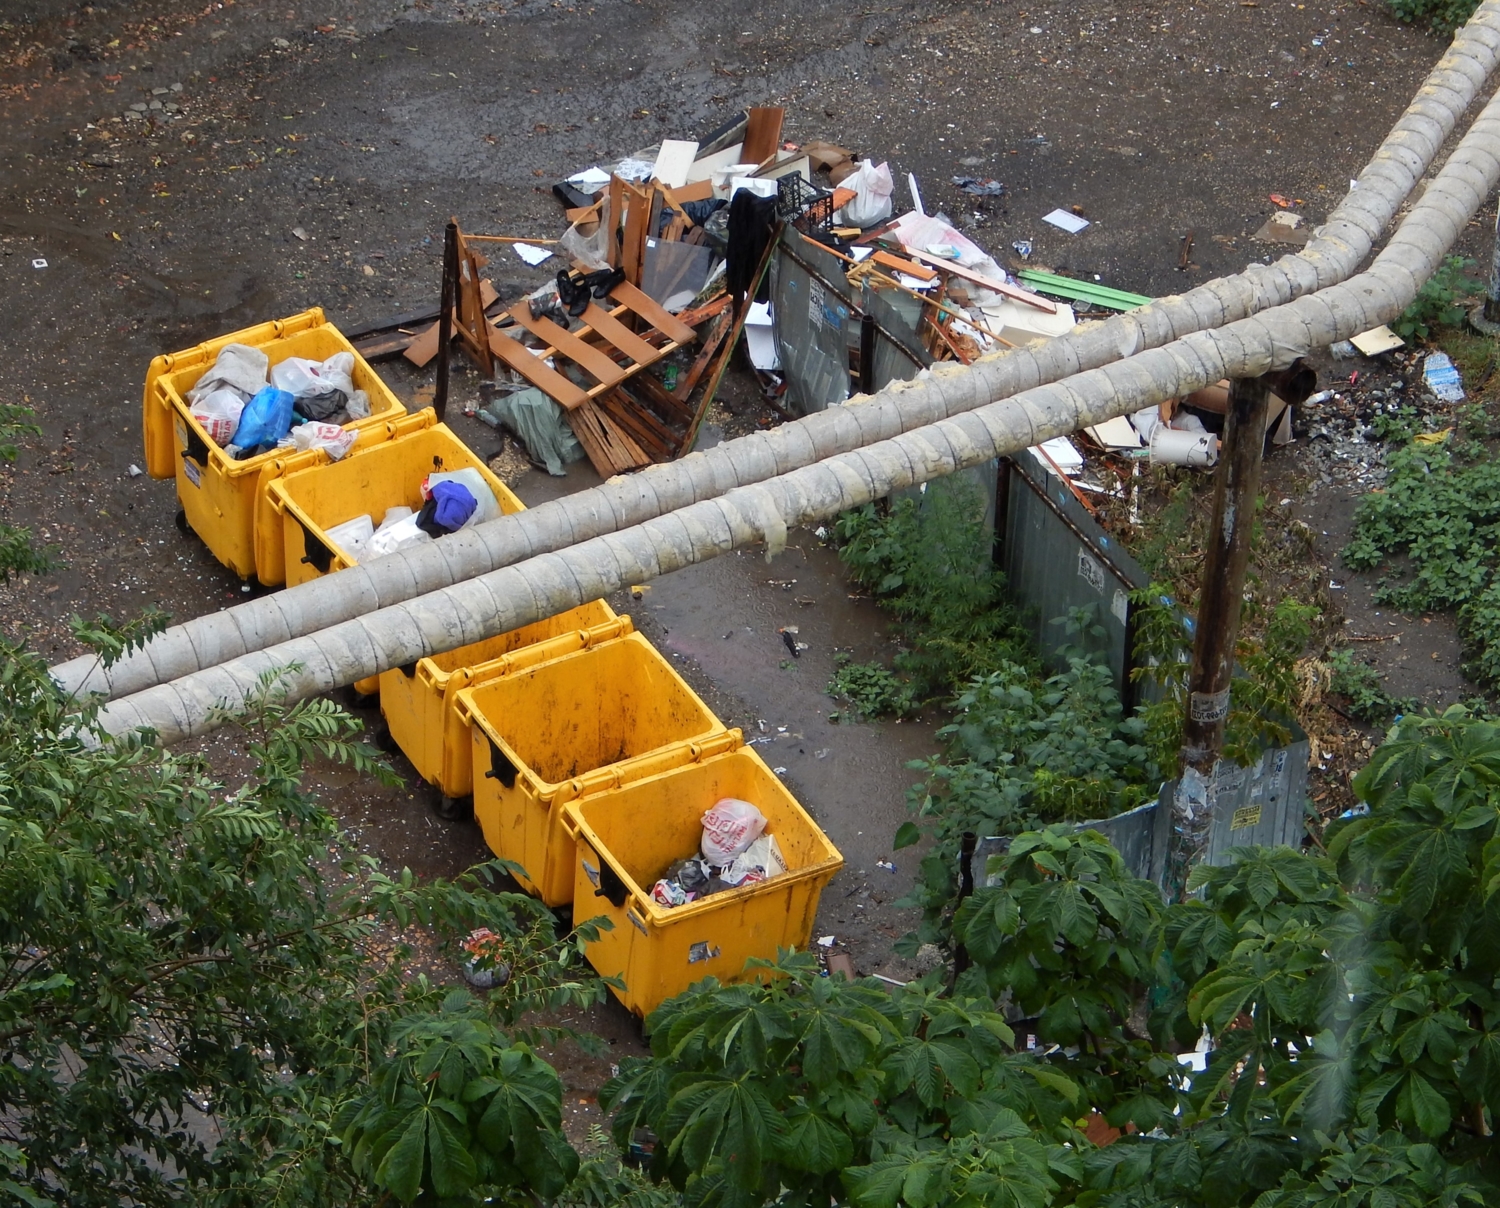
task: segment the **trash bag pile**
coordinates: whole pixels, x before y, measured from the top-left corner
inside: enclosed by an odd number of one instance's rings
[[[408,547],[421,544],[499,516],[501,509],[494,493],[479,470],[471,467],[449,472],[437,472],[427,475],[420,485],[420,507],[400,505],[388,508],[377,527],[373,515],[360,515],[330,528],[326,532],[327,539],[356,563],[389,554]]]
[[[367,395],[353,385],[354,356],[348,352],[337,353],[322,362],[292,356],[272,366],[263,350],[240,344],[225,345],[214,364],[188,393],[189,411],[211,440],[231,457],[239,461],[278,448],[302,450],[324,448],[335,461],[345,456],[355,442],[355,433],[345,431],[342,425],[372,413]]]
[[[773,835],[764,832],[768,821],[754,804],[735,798],[722,798],[703,817],[703,828],[699,851],[674,863],[652,888],[652,898],[660,905],[672,909],[726,890],[743,887],[786,873],[789,869]]]

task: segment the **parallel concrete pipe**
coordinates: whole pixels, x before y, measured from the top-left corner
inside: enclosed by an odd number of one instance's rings
[[[787,424],[486,524],[438,543],[409,550],[169,628],[107,669],[88,656],[55,666],[54,678],[69,693],[96,693],[108,699],[127,695],[521,561],[602,536],[936,422],[1163,345],[1194,332],[1217,328],[1345,281],[1357,270],[1500,61],[1500,0],[1486,0],[1442,57],[1347,196],[1301,252],[1153,303],[1042,345],[985,359],[962,374],[933,373]]]

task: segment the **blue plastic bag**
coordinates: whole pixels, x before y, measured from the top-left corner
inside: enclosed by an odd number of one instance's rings
[[[268,385],[260,391],[245,405],[231,443],[242,451],[248,451],[264,445],[275,445],[292,427],[294,395]]]

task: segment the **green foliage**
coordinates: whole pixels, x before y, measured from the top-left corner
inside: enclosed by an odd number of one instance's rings
[[[1380,674],[1370,665],[1360,660],[1346,647],[1331,651],[1326,661],[1331,673],[1331,687],[1333,692],[1345,698],[1348,714],[1356,720],[1372,725],[1386,725],[1398,715],[1411,712],[1419,706],[1414,698],[1393,697],[1385,690]]]
[[[888,991],[877,982],[821,977],[811,957],[784,953],[778,963],[755,962],[761,983],[723,987],[712,978],[661,1006],[647,1021],[653,1056],[627,1059],[600,1096],[622,1147],[637,1127],[650,1127],[658,1138],[649,1172],[682,1190],[689,1205],[819,1204],[832,1200],[862,1207],[948,1203],[1045,1205],[1056,1185],[1052,1170],[1070,1163],[1062,1143],[1075,1137],[1068,1122],[1082,1107],[1079,1087],[1036,1056],[1012,1051],[1013,1032],[988,1002],[945,997],[923,984]]]
[[[1224,756],[1249,767],[1265,748],[1290,742],[1299,693],[1295,666],[1307,644],[1318,608],[1284,596],[1268,613],[1262,614],[1254,601],[1245,601],[1235,655],[1237,673],[1232,682],[1230,708],[1225,730]],[[1190,665],[1190,629],[1162,584],[1154,583],[1132,595],[1136,618],[1135,681],[1151,688],[1155,699],[1140,709],[1148,747],[1162,766],[1170,766],[1180,748]],[[1258,641],[1246,635],[1258,626],[1261,632]]]
[[[913,699],[913,686],[888,669],[874,663],[853,663],[847,654],[835,654],[835,671],[827,689],[829,695],[847,702],[858,718],[875,718],[885,716],[903,717],[915,711],[918,703]]]
[[[302,788],[302,767],[311,759],[334,759],[363,775],[388,775],[375,752],[355,740],[358,725],[326,700],[287,705],[269,675],[244,722],[245,749],[256,770],[243,785],[220,784],[198,756],[164,751],[133,738],[112,741],[95,727],[95,705],[63,699],[40,660],[20,647],[0,647],[0,1042],[0,1102],[15,1149],[0,1149],[0,1180],[24,1188],[9,1195],[75,1205],[370,1203],[378,1196],[347,1159],[332,1122],[372,1086],[388,1086],[438,1008],[441,996],[425,981],[402,978],[403,948],[380,956],[382,936],[421,924],[446,943],[482,924],[505,938],[516,974],[484,1003],[488,1019],[508,1024],[534,1008],[579,1006],[600,997],[600,984],[578,972],[578,935],[559,942],[550,913],[526,896],[493,892],[491,868],[461,879],[420,885],[410,873],[390,876],[344,847],[332,818]],[[115,631],[104,656],[131,640],[132,631]]]
[[[1481,289],[1481,283],[1468,273],[1474,261],[1451,254],[1418,291],[1413,301],[1391,325],[1393,331],[1409,343],[1428,338],[1434,328],[1461,323],[1466,312],[1463,302]],[[1434,28],[1440,28],[1454,11],[1467,8],[1458,24],[1473,12],[1473,0],[1389,0],[1402,19],[1413,20],[1429,17]]]
[[[913,951],[924,942],[947,942],[949,914],[957,888],[953,872],[963,835],[1013,835],[1044,822],[1098,818],[1124,811],[1155,797],[1163,777],[1144,742],[1146,728],[1140,716],[1125,716],[1109,669],[1075,656],[1066,671],[1043,680],[1014,664],[971,682],[957,700],[955,720],[938,732],[946,744],[946,753],[910,764],[924,779],[908,792],[908,802],[919,823],[907,823],[897,837],[897,848],[916,842],[925,828],[934,839],[907,904],[920,905],[925,913],[917,932],[903,940],[903,950]]]
[[[1467,22],[1477,8],[1479,0],[1387,0],[1388,6],[1398,19],[1415,24],[1426,24],[1435,32],[1448,33]]]
[[[984,497],[969,479],[958,476],[928,484],[920,500],[905,497],[885,505],[868,504],[841,514],[835,526],[840,556],[856,581],[868,589],[898,620],[904,648],[895,660],[895,669],[910,685],[910,696],[916,704],[952,691],[973,676],[996,670],[1006,661],[1025,661],[1031,646],[1004,594],[1004,577],[993,565],[989,538],[982,524]]]
[[[1500,684],[1500,584],[1496,584],[1497,540],[1500,536],[1500,465],[1481,450],[1450,447],[1452,441],[1412,444],[1388,454],[1385,490],[1362,497],[1355,513],[1353,537],[1340,556],[1349,567],[1359,570],[1373,569],[1391,558],[1404,555],[1406,572],[1400,582],[1381,581],[1375,600],[1408,612],[1456,609],[1460,634],[1464,641],[1471,675],[1486,685]]]
[[[29,530],[0,522],[0,584],[8,582],[13,575],[45,572],[51,568],[52,562],[45,552],[37,550],[32,543]],[[13,463],[19,454],[18,441],[29,435],[40,435],[40,429],[32,420],[33,413],[30,409],[12,404],[0,404],[0,462]]]
[[[355,1172],[404,1204],[469,1203],[476,1188],[523,1193],[518,1202],[533,1203],[527,1191],[546,1201],[557,1197],[577,1173],[580,1160],[561,1135],[561,1082],[555,1071],[523,1044],[511,1043],[467,993],[458,990],[444,1001],[441,1012],[404,1019],[391,1030],[392,1051],[365,1094],[351,1098],[342,1115],[342,1139]]]

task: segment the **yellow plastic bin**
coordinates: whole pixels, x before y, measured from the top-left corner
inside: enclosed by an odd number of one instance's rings
[[[474,811],[491,851],[524,867],[523,885],[551,907],[569,904],[573,890],[573,842],[560,825],[560,806],[570,799],[636,779],[724,746],[730,733],[642,634],[631,634],[502,676],[456,694],[459,722],[470,725]]]
[[[422,507],[420,484],[430,472],[476,468],[494,493],[503,515],[524,510],[518,498],[428,409],[406,420],[396,438],[358,448],[338,462],[328,462],[287,474],[267,484],[267,497],[271,510],[280,514],[287,584],[291,586],[355,564],[355,559],[327,538],[327,530],[366,513],[378,527],[387,509],[394,506]]]
[[[469,646],[423,658],[411,665],[386,671],[379,678],[380,708],[390,735],[425,781],[440,793],[439,814],[456,818],[466,812],[465,799],[473,792],[470,726],[456,713],[456,696],[461,690],[632,632],[630,617],[618,617],[602,599]]]
[[[322,361],[339,352],[354,352],[353,383],[369,396],[371,416],[345,425],[378,438],[389,421],[406,413],[404,407],[341,333],[325,319],[321,309],[313,308],[300,314],[236,332],[177,353],[155,357],[148,370],[143,397],[143,433],[148,473],[159,479],[175,478],[184,519],[221,562],[245,578],[256,576],[269,587],[281,583],[274,561],[262,568],[257,561],[256,526],[263,513],[256,508],[267,482],[294,468],[329,460],[321,450],[293,456],[275,450],[240,461],[231,460],[190,414],[186,396],[228,343],[239,343],[262,349],[273,365],[293,356]]]
[[[604,915],[614,926],[585,948],[588,959],[601,975],[619,977],[626,988],[614,991],[628,1009],[640,1017],[710,974],[727,983],[751,978],[745,962],[752,957],[773,959],[780,947],[805,948],[809,943],[821,892],[842,865],[842,855],[768,766],[751,749],[741,746],[615,789],[570,801],[563,808],[563,827],[575,840],[573,891],[575,922]],[[774,835],[789,871],[758,883],[722,891],[671,909],[652,898],[651,888],[675,863],[699,851],[703,815],[724,796],[752,802],[768,819],[766,833]]]

